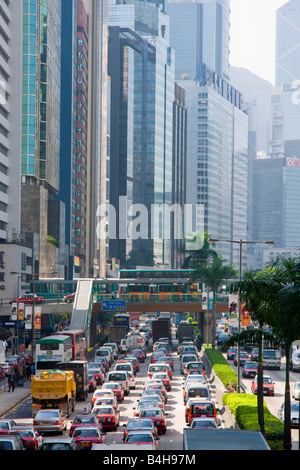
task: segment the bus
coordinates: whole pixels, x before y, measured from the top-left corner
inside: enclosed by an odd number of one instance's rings
[[[115,314],[113,320],[113,326],[126,326],[129,331],[130,321],[130,314],[125,313],[123,314]]]
[[[64,362],[72,360],[72,340],[70,336],[64,335],[51,335],[38,340],[37,339],[36,346],[36,375],[39,375],[42,371],[46,370],[50,370],[55,368],[58,362]]]
[[[72,360],[78,360],[82,361],[86,360],[86,354],[87,344],[86,340],[85,331],[83,330],[65,330],[55,333],[55,335],[63,335],[68,336],[71,338],[72,344]]]
[[[187,281],[191,279],[194,270],[190,269],[168,269],[150,268],[152,267],[146,268],[141,268],[135,267],[137,268],[121,269],[119,271],[119,279],[162,279],[160,280],[169,279],[174,281],[174,282],[182,280]]]

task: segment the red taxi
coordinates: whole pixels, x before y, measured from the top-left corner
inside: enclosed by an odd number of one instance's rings
[[[145,431],[130,431],[127,435],[124,441],[124,444],[128,445],[135,444],[133,445],[147,444],[152,446],[153,450],[158,450],[157,438],[155,438],[151,432]]]
[[[22,425],[13,427],[13,429],[10,434],[12,434],[16,433],[21,436],[22,439],[26,450],[40,450],[41,447],[43,443],[43,438],[36,429],[32,426],[23,425],[21,426]]]
[[[81,449],[90,450],[92,449],[93,444],[106,444],[105,436],[97,427],[93,426],[87,427],[89,426],[84,426],[80,427],[78,426],[73,433],[73,437],[81,448]]]
[[[160,384],[159,382],[155,383],[148,383],[145,388],[145,390],[160,390],[161,393],[166,404],[167,400],[167,392],[164,386],[164,385],[160,379]]]
[[[96,381],[97,385],[101,385],[104,381],[104,375],[102,371],[99,367],[90,367],[88,370],[88,374],[92,376],[93,376]]]
[[[88,382],[89,386],[88,391],[89,393],[93,393],[96,390],[97,386],[97,382],[94,376],[93,375],[89,375],[88,378]]]
[[[103,429],[103,427],[98,418],[96,414],[90,413],[84,414],[86,413],[82,413],[75,416],[75,417],[71,424],[69,432],[69,436],[72,437],[74,432],[77,427],[83,427],[85,426],[89,427],[94,426],[98,428],[101,432]]]
[[[7,435],[12,431],[14,426],[16,426],[16,424],[14,420],[10,419],[6,419],[0,418],[0,435]]]
[[[115,397],[113,390],[103,389],[96,389],[92,397],[92,406],[94,405],[97,399],[97,398],[106,396],[110,396]]]
[[[270,396],[274,396],[274,382],[272,382],[271,377],[267,376],[264,376],[263,379],[263,394],[266,395]],[[258,389],[258,385],[257,380],[258,382],[258,377],[257,374],[251,385],[251,389],[253,394],[257,394]]]
[[[113,406],[107,405],[102,405],[100,406],[94,406],[93,410],[92,412],[96,414],[99,420],[102,424],[104,429],[108,429],[108,428],[116,431],[118,426],[119,426],[119,415],[115,410]]]
[[[215,405],[212,401],[208,400],[198,400],[200,401],[195,401],[191,402],[187,408],[187,424],[190,425],[193,419],[199,417],[211,417],[217,419],[217,413]]]
[[[116,382],[106,382],[105,384],[104,382],[102,389],[107,390],[112,390],[117,398],[117,400],[119,403],[123,402],[124,398],[124,389],[120,383]]]
[[[132,354],[138,359],[139,363],[144,363],[145,361],[145,356],[144,352],[140,349],[136,349],[138,350],[134,350],[133,349]]]
[[[145,408],[140,410],[138,416],[138,418],[151,418],[159,433],[165,434],[167,429],[166,418],[166,414],[160,409],[162,408],[156,408],[153,407],[149,408]]]
[[[152,379],[157,379],[162,381],[167,392],[171,390],[171,380],[167,372],[158,372],[153,375]]]
[[[24,295],[18,298],[12,299],[8,302],[11,304],[14,303],[33,304],[33,299],[35,304],[40,304],[45,302],[45,301],[44,297],[36,295],[36,293],[33,297],[33,294],[24,294]]]

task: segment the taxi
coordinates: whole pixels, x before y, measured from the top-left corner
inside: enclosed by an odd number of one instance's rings
[[[164,385],[166,390],[169,391],[171,390],[171,380],[167,372],[158,372],[153,375],[152,379],[157,379],[162,381]]]
[[[102,405],[100,406],[94,406],[92,412],[96,414],[100,422],[102,423],[103,429],[110,429],[116,431],[118,426],[119,426],[119,415],[115,410],[113,406],[109,405]]]
[[[74,418],[71,424],[69,432],[69,436],[72,437],[74,432],[77,427],[82,427],[86,426],[89,427],[93,426],[97,427],[100,431],[103,431],[103,427],[98,418],[96,414],[90,413],[84,413],[80,414],[77,414]]]
[[[160,433],[165,434],[167,430],[166,418],[167,414],[164,413],[161,408],[158,408],[153,407],[149,408],[144,408],[140,410],[137,417],[140,418],[151,418],[158,431],[158,435]]]
[[[107,382],[103,384],[102,389],[105,390],[112,390],[116,397],[117,397],[117,401],[120,403],[122,403],[124,399],[124,389],[120,383],[118,382]]]
[[[91,450],[94,444],[105,444],[106,442],[105,436],[97,427],[93,426],[79,426],[74,430],[73,437],[82,450]]]
[[[102,389],[96,389],[92,397],[92,406],[94,405],[97,399],[97,398],[106,396],[110,396],[114,397],[115,395],[113,391],[114,390]]]

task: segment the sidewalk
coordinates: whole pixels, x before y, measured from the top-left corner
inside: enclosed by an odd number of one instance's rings
[[[5,417],[5,414],[11,409],[28,396],[30,395],[31,389],[31,384],[30,380],[24,380],[24,387],[16,386],[14,392],[9,392],[8,389],[7,376],[0,384],[0,417]]]

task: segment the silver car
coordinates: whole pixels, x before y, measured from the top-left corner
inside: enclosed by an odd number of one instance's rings
[[[34,426],[41,434],[45,432],[52,432],[62,434],[65,429],[66,431],[67,425],[67,418],[65,414],[61,410],[57,409],[46,409],[42,410],[39,410],[35,416],[33,423]]]
[[[299,400],[300,398],[300,382],[296,382],[293,388],[293,397],[295,400]]]
[[[291,427],[298,427],[299,425],[299,402],[291,402]],[[284,403],[283,403],[280,408],[278,414],[279,419],[283,422],[284,422]]]

